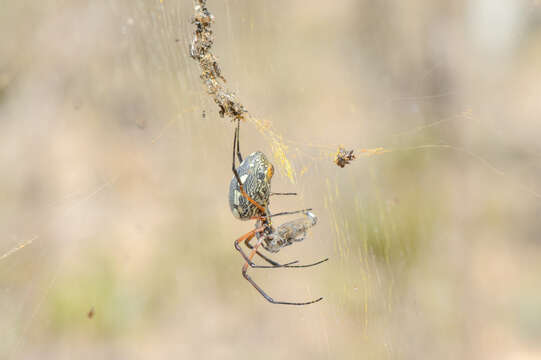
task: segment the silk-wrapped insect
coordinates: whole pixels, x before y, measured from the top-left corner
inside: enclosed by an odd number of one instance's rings
[[[282,248],[293,244],[293,243],[302,241],[307,235],[308,230],[317,224],[317,218],[311,211],[306,211],[304,216],[282,224],[275,228],[271,226],[270,229],[270,233],[263,232],[257,233],[256,237],[262,240],[262,247],[266,250],[272,253],[276,253]]]

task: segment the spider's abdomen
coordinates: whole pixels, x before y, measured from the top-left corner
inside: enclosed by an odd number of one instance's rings
[[[237,169],[238,174],[243,185],[243,188],[247,195],[264,207],[267,205],[271,190],[271,181],[274,171],[273,166],[262,152],[254,152],[244,159]],[[230,208],[234,216],[241,220],[247,220],[253,217],[262,215],[261,209],[259,209],[242,195],[237,179],[234,175],[230,183],[229,196],[229,202]]]

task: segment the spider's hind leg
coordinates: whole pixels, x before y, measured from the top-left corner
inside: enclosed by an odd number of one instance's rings
[[[282,265],[274,261],[262,254],[257,250],[254,252],[266,261],[271,264],[271,266],[257,265],[253,262],[249,256],[244,252],[240,246],[240,243],[243,242],[245,243],[247,247],[253,251],[254,248],[249,242],[254,236],[257,232],[263,231],[263,228],[259,228],[254,230],[253,230],[246,234],[241,237],[234,242],[235,249],[240,252],[243,258],[250,267],[255,268],[271,268],[288,267],[293,264],[297,263],[299,261],[295,261],[288,263]]]
[[[293,264],[298,263],[298,260],[290,262],[285,264],[281,264],[267,257],[257,250],[256,249],[256,254],[259,256],[268,263],[272,265],[273,266],[262,266],[256,265],[252,262],[250,260],[249,265],[254,268],[268,268],[285,267],[289,267]],[[250,243],[250,242],[252,238],[251,238],[246,241],[245,240],[245,245],[251,250],[255,249],[254,248]],[[243,253],[241,248],[240,252]]]
[[[242,275],[265,299],[271,303],[276,304],[291,305],[295,305],[299,306],[306,305],[318,302],[322,300],[322,297],[310,301],[302,302],[295,302],[277,301],[272,298],[257,284],[255,282],[247,273],[248,267],[253,257],[256,253],[258,248],[261,244],[261,239],[259,239],[257,243],[252,250],[248,257],[248,261],[243,265],[242,270]]]
[[[297,260],[283,264],[278,263],[264,255],[257,250],[256,249],[256,254],[258,255],[268,263],[273,266],[264,266],[256,265],[252,262],[248,260],[248,264],[253,268],[276,268],[280,267],[289,268],[304,268],[313,266],[318,265],[329,260],[329,258],[324,259],[310,264],[302,265],[293,265],[298,263],[298,260]],[[244,242],[247,247],[253,251],[254,247],[250,243],[251,237]],[[242,251],[242,249],[238,249],[242,254],[246,261],[246,257]]]

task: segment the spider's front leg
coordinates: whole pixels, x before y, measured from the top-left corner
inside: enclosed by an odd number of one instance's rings
[[[236,147],[236,153],[239,163],[242,163],[243,159],[240,150],[240,119],[237,119],[237,126],[235,132],[234,147]],[[234,151],[235,153],[235,148]]]
[[[257,265],[251,261],[248,257],[239,246],[237,249],[252,268],[269,268],[292,267],[297,267],[295,266],[290,266],[299,262],[296,260],[285,264],[281,264],[267,257],[257,250],[256,249],[256,254],[272,266]],[[247,247],[251,250],[255,249],[250,243],[253,237],[253,236],[244,242]],[[300,266],[303,267],[305,266]]]

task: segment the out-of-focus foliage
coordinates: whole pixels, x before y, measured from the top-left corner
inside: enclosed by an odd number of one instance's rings
[[[272,197],[273,212],[311,207],[320,220],[304,241],[282,250],[276,260],[306,263],[329,256],[332,260],[316,268],[253,270],[253,277],[276,299],[303,301],[323,294],[325,301],[305,308],[271,306],[241,277],[242,260],[233,247],[234,239],[253,228],[253,223],[237,221],[230,213],[226,194],[231,176],[232,123],[220,118],[200,79],[199,67],[188,52],[193,30],[191,1],[168,0],[54,1],[0,1],[0,285],[0,359],[173,358],[422,359],[533,359],[541,357],[541,305],[539,215],[541,211],[539,65],[541,54],[541,9],[536,2],[523,0],[415,1],[207,1],[216,18],[214,51],[231,88],[253,116],[241,126],[241,151],[246,154],[259,150],[272,155],[279,170],[273,181],[273,191],[300,193],[298,197]],[[333,161],[338,145],[354,150],[357,159],[341,169]]]

